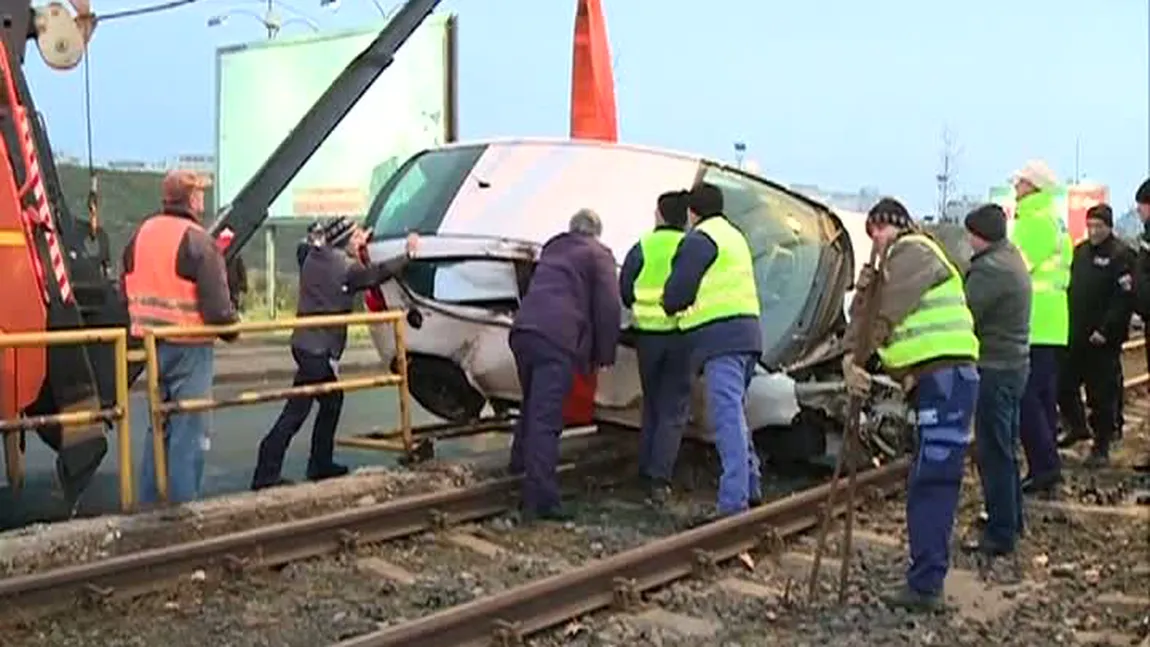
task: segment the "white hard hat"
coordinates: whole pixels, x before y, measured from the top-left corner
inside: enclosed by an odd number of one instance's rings
[[[1030,160],[1021,168],[1013,173],[1011,177],[1012,182],[1024,180],[1041,190],[1048,189],[1057,186],[1059,183],[1058,177],[1048,165],[1043,160]]]

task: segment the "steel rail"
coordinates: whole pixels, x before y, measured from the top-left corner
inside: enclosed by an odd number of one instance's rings
[[[114,597],[130,597],[162,588],[174,579],[197,570],[221,569],[236,575],[245,569],[271,567],[335,552],[354,550],[358,544],[392,540],[460,522],[474,521],[500,514],[509,508],[522,477],[504,477],[469,487],[400,498],[368,507],[352,509],[124,555],[45,571],[0,579],[0,605],[11,618],[19,612],[45,611],[77,601],[100,601]],[[628,456],[569,463],[560,467],[561,479],[566,486],[604,470],[611,474]]]
[[[391,646],[452,647],[464,645],[522,644],[525,636],[619,602],[635,601],[642,592],[708,569],[766,541],[775,542],[816,526],[831,488],[827,483],[776,500],[758,508],[640,546],[565,573],[545,578],[433,614],[414,621],[340,642],[334,647],[387,647]],[[885,495],[903,488],[910,460],[904,459],[858,474],[857,487]],[[838,504],[835,512],[845,510],[845,503]]]

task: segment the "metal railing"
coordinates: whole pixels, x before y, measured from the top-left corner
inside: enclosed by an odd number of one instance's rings
[[[315,397],[337,392],[344,392],[391,386],[399,388],[398,400],[400,433],[400,440],[378,441],[373,448],[412,453],[415,448],[411,428],[410,396],[407,379],[406,332],[403,311],[393,310],[382,312],[311,316],[258,322],[246,322],[225,326],[165,327],[146,329],[144,339],[148,399],[153,438],[153,457],[155,468],[157,495],[162,502],[168,500],[168,477],[166,448],[164,444],[164,424],[168,416],[178,413],[190,413],[255,404],[301,396]],[[205,398],[164,401],[160,394],[160,378],[157,343],[162,340],[196,338],[280,330],[378,324],[389,324],[393,326],[396,355],[395,371],[322,383],[256,391],[244,391],[231,397],[221,399]]]
[[[69,427],[86,426],[98,423],[113,423],[117,429],[119,483],[121,509],[126,512],[131,510],[135,500],[132,475],[131,431],[127,355],[127,331],[123,328],[99,328],[26,333],[0,334],[0,352],[23,348],[102,343],[113,345],[115,356],[115,403],[112,408],[78,410],[46,415],[24,416],[0,420],[0,435],[5,436],[5,447],[11,472],[13,461],[18,461],[19,483],[10,483],[15,489],[20,487],[24,470],[22,451],[11,442],[14,432],[33,430],[53,425],[60,425],[66,434]]]

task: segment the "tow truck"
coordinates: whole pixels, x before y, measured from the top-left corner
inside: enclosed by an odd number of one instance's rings
[[[69,0],[71,7],[57,1],[38,7],[26,0],[0,0],[0,77],[0,159],[0,267],[7,268],[7,279],[0,283],[0,334],[106,327],[128,327],[127,309],[118,279],[102,270],[105,261],[89,241],[97,236],[98,222],[93,208],[85,221],[70,212],[64,198],[47,132],[34,103],[23,69],[27,42],[34,41],[46,65],[57,70],[71,70],[81,62],[99,19],[86,0]],[[265,220],[271,204],[395,58],[396,53],[439,4],[441,0],[407,0],[368,46],[347,65],[258,170],[216,217],[208,232],[217,237],[227,230],[233,237],[224,254],[231,262]],[[112,408],[114,401],[114,351],[100,344],[5,350],[0,375],[0,419],[7,421],[74,411]],[[56,471],[63,493],[73,509],[107,452],[107,422],[83,426],[37,425],[36,434],[57,453]],[[16,490],[22,485],[27,424],[3,426],[7,481]],[[141,361],[129,365],[129,380],[136,380],[144,368]],[[132,339],[132,348],[139,348],[140,340]]]

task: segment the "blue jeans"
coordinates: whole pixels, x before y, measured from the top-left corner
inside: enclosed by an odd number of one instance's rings
[[[756,356],[747,354],[726,354],[711,358],[704,363],[703,370],[706,386],[708,416],[715,430],[715,445],[720,457],[722,472],[719,483],[717,509],[721,515],[737,514],[748,509],[750,499],[761,497],[760,462],[751,437],[745,414],[745,394],[755,366]]]
[[[690,345],[685,337],[677,334],[639,334],[636,344],[643,397],[639,461],[640,475],[668,484],[671,480],[684,429],[688,420],[691,394]]]
[[[206,412],[177,413],[168,417],[164,431],[164,438],[167,461],[169,501],[173,503],[189,502],[199,498],[204,468],[204,445],[206,440],[210,414]],[[214,371],[214,349],[210,345],[176,344],[159,342],[157,346],[159,368],[160,398],[169,401],[210,397]],[[150,503],[158,500],[153,452],[153,431],[150,421],[145,438],[140,475],[140,502]]]
[[[910,562],[906,577],[909,587],[920,594],[936,595],[941,593],[948,569],[949,545],[960,495],[966,449],[971,439],[971,427],[979,386],[978,371],[973,365],[961,365],[932,371],[921,376],[916,387],[917,422],[919,441],[908,481],[907,510]]]
[[[1018,458],[1016,448],[1019,441],[1021,402],[1028,378],[1028,368],[1011,370],[979,368],[980,379],[975,422],[976,432],[976,458],[988,519],[984,532],[983,542],[995,548],[1008,552],[1014,549],[1023,525],[1022,517],[1023,511]]]

